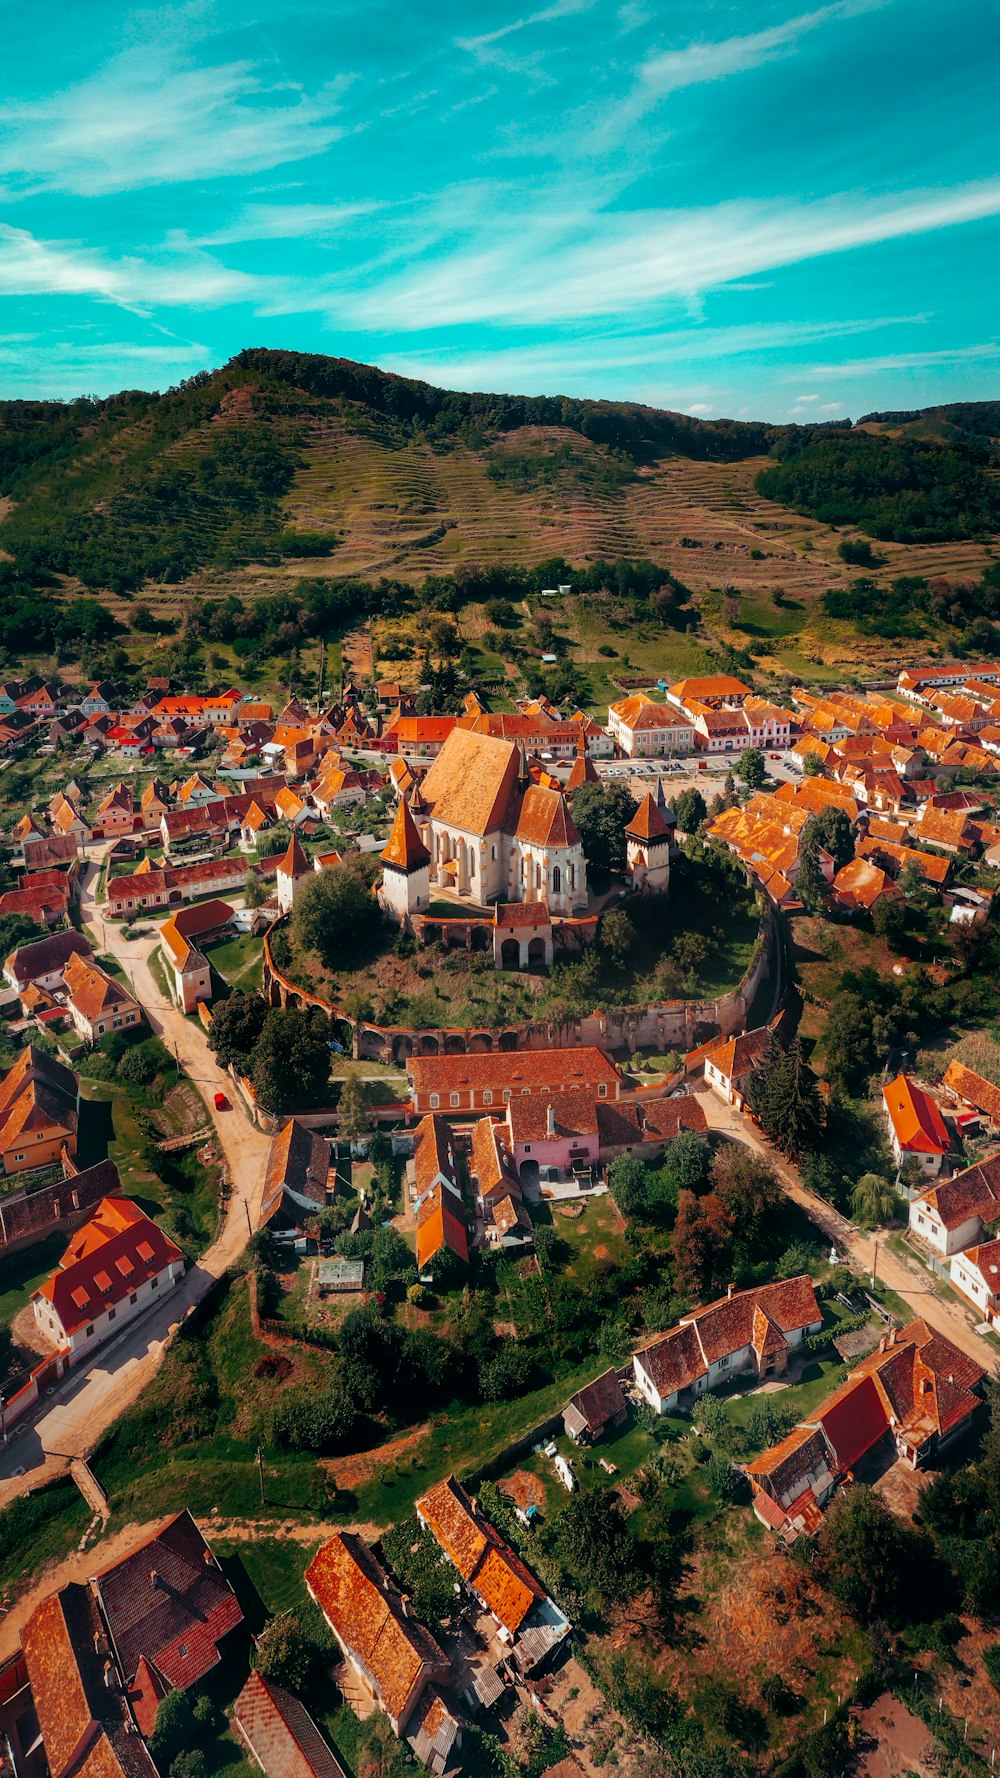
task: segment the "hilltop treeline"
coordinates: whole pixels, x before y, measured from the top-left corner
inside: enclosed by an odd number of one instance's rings
[[[972,443],[944,445],[928,439],[895,437],[851,431],[803,440],[797,436],[786,437],[772,448],[777,461],[757,474],[756,488],[762,494],[824,523],[854,525],[878,539],[910,543],[954,540],[985,535],[1000,528],[1000,485],[987,473],[985,453]]]

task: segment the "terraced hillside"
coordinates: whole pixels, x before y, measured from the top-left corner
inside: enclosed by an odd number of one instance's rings
[[[707,422],[625,404],[453,394],[338,360],[249,351],[220,371],[160,396],[128,394],[95,404],[0,403],[0,543],[28,582],[93,587],[125,623],[136,592],[157,616],[182,617],[199,595],[236,592],[242,600],[284,588],[304,577],[419,580],[472,567],[651,559],[689,589],[701,615],[703,645],[727,644],[774,657],[775,666],[796,672],[848,664],[879,666],[895,649],[825,617],[820,601],[827,589],[849,587],[858,570],[844,565],[837,548],[853,529],[822,524],[758,494],[754,478],[803,431],[741,422]],[[975,583],[992,558],[992,539],[934,544],[879,544],[879,581],[905,575]],[[873,417],[864,429],[972,438],[988,448],[996,423],[993,403],[936,415]],[[605,638],[579,636],[597,651]]]

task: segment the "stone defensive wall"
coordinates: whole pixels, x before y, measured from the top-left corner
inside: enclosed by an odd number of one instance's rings
[[[773,983],[771,1016],[777,1011],[785,988],[785,940],[780,912],[765,900],[757,943],[746,974],[736,988],[712,1000],[669,1000],[650,1005],[617,1008],[559,1022],[541,1020],[519,1025],[462,1028],[434,1027],[409,1029],[359,1020],[291,980],[274,963],[269,940],[273,925],[265,937],[262,959],[264,997],[271,1006],[318,1007],[334,1021],[337,1039],[349,1054],[387,1066],[404,1066],[409,1057],[598,1045],[605,1049],[689,1051],[717,1035],[728,1036],[745,1030],[750,1007],[763,983]],[[455,933],[457,941],[465,945],[466,936]]]

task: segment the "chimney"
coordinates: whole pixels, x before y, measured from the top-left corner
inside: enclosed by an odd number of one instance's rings
[[[735,1282],[730,1282],[727,1286],[726,1296],[728,1301],[732,1298],[736,1289],[736,1285]]]
[[[550,1102],[546,1109],[546,1133],[548,1137],[555,1137],[556,1132],[554,1108]]]
[[[160,1586],[160,1577],[157,1570],[155,1568],[150,1571],[150,1586],[155,1589]]]

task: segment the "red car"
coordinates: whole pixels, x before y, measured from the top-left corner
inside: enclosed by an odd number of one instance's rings
[[[229,1108],[229,1102],[226,1095],[222,1091],[217,1091],[214,1095],[214,1104],[216,1109],[220,1110]]]

